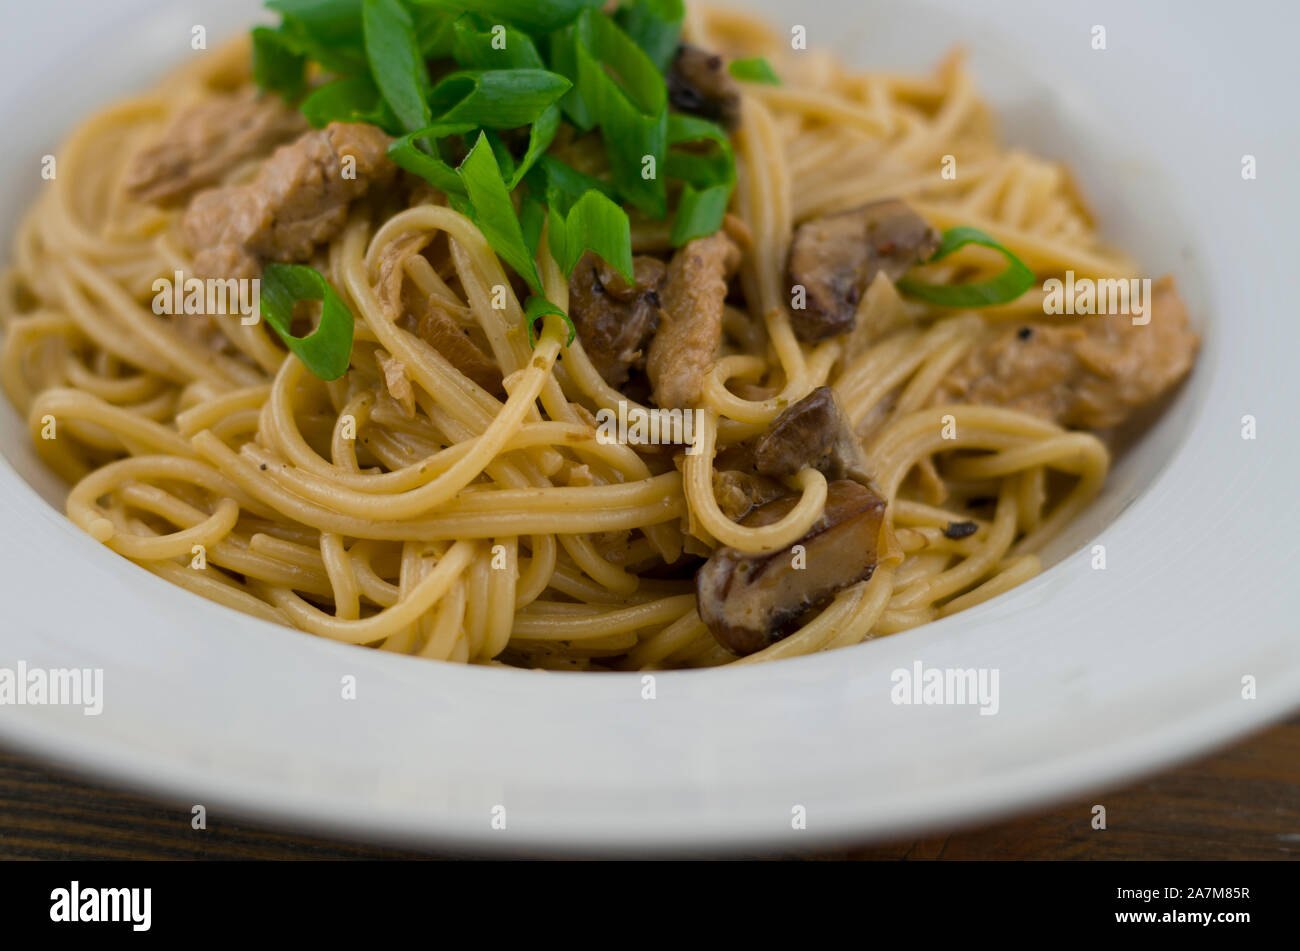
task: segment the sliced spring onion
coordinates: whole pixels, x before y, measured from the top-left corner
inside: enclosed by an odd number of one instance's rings
[[[479,228],[495,252],[540,295],[542,287],[534,258],[525,239],[515,208],[495,157],[485,134],[481,135],[458,170],[468,198],[468,212],[465,203],[461,203],[461,209]]]
[[[765,57],[754,57],[750,58],[733,60],[729,65],[729,70],[732,76],[743,81],[771,85],[782,85],[781,80]]]
[[[308,266],[273,263],[266,266],[261,281],[260,309],[263,316],[288,347],[312,374],[325,381],[337,380],[346,373],[350,364],[354,327],[354,317],[344,302],[319,272]],[[305,337],[294,337],[291,330],[295,305],[301,301],[321,301],[323,307],[317,329]]]
[[[417,2],[407,2],[406,6],[411,16],[422,55],[425,60],[443,59],[451,56],[455,37],[455,18],[443,10]]]
[[[735,183],[735,166],[734,153],[727,135],[721,127],[710,121],[687,115],[673,113],[668,119],[668,142],[670,149],[666,165],[667,175],[700,187]],[[686,145],[690,150],[679,149]]]
[[[363,0],[363,27],[366,52],[375,83],[406,132],[412,132],[429,126],[433,119],[428,101],[428,76],[412,19],[399,0]]]
[[[458,14],[472,12],[490,19],[495,23],[510,23],[531,33],[544,33],[558,29],[571,22],[585,9],[601,7],[606,0],[411,0],[413,5],[430,7]]]
[[[568,336],[566,340],[566,346],[571,345],[576,336],[576,327],[568,314],[544,297],[538,296],[529,296],[525,303],[525,317],[530,345],[535,347],[537,340],[534,329],[536,321],[550,315],[560,316],[568,328]]]
[[[456,136],[462,136],[477,131],[477,127],[471,123],[437,124],[399,138],[388,149],[388,156],[399,166],[419,176],[449,195],[466,195],[465,185],[457,170],[439,156],[430,155],[415,144],[418,139],[428,141],[434,150],[438,151],[440,140]]]
[[[691,116],[672,114],[669,119],[668,133],[670,149],[667,165],[668,175],[686,183],[679,201],[671,235],[671,244],[679,248],[691,240],[715,233],[722,225],[735,183],[735,166],[734,153],[726,133],[714,123]],[[678,146],[691,146],[693,151],[684,151]]]
[[[674,220],[670,239],[673,247],[682,247],[690,241],[716,233],[721,227],[729,205],[732,191],[732,185],[717,185],[698,190],[689,184],[684,187]]]
[[[615,20],[627,34],[646,54],[660,72],[666,72],[673,60],[679,47],[682,24],[685,18],[684,0],[637,0],[618,9]]]
[[[572,87],[570,81],[557,73],[535,69],[501,69],[457,72],[444,77],[430,93],[429,104],[440,123],[468,122],[487,129],[510,129],[531,125]]]
[[[664,165],[667,147],[667,93],[664,77],[645,53],[608,17],[589,9],[578,18],[576,36],[577,85],[594,121],[600,127],[615,185],[626,200],[645,213],[657,219],[665,218],[667,211]]]
[[[572,206],[585,194],[591,191],[598,191],[611,198],[617,198],[616,192],[610,184],[581,172],[561,160],[549,155],[541,158],[537,164],[535,171],[528,176],[529,187],[539,196],[546,196],[548,203],[566,215]]]
[[[530,129],[529,144],[524,156],[515,164],[507,183],[508,190],[513,191],[547,151],[557,135],[561,121],[561,112],[558,105],[552,105],[538,117]]]
[[[259,88],[278,93],[291,102],[296,101],[304,89],[307,57],[296,50],[291,42],[280,31],[265,27],[257,27],[252,32],[252,55],[253,77]]]
[[[566,276],[570,277],[578,261],[586,251],[591,251],[615,269],[629,284],[634,283],[634,267],[631,251],[630,223],[627,214],[620,206],[598,191],[592,190],[581,196],[566,213],[561,213],[555,200],[549,201],[549,242],[552,253]]]
[[[280,13],[283,19],[281,32],[294,49],[333,72],[345,76],[365,73],[368,67],[363,40],[361,0],[269,0],[266,5],[270,10]]]
[[[953,308],[975,308],[1000,305],[1019,299],[1035,282],[1035,273],[1010,251],[982,231],[969,227],[955,227],[944,232],[939,247],[926,264],[939,261],[969,244],[984,246],[998,252],[1008,261],[1008,267],[999,275],[986,281],[955,285],[939,285],[904,277],[895,283],[900,292],[938,306]]]
[[[577,128],[585,132],[594,128],[595,120],[590,109],[576,84],[578,77],[577,30],[576,25],[570,25],[553,33],[549,36],[549,48],[550,66],[552,70],[570,79],[575,85],[563,98],[560,103],[564,113]]]
[[[541,234],[546,222],[547,214],[547,208],[541,200],[530,193],[525,195],[521,202],[519,214],[520,223],[525,242],[531,254],[535,258],[540,244]]]
[[[331,82],[314,90],[302,103],[300,109],[314,128],[322,128],[332,122],[367,123],[381,128],[390,134],[400,134],[402,130],[400,122],[389,107],[372,80],[367,76],[357,76]]]
[[[527,34],[501,24],[491,24],[477,16],[467,14],[454,20],[452,55],[458,64],[468,69],[545,69],[545,64],[532,38]]]

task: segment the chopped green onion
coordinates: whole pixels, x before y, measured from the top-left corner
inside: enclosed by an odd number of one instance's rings
[[[675,57],[680,41],[681,28],[685,17],[684,0],[638,0],[622,7],[616,13],[616,21],[633,41],[643,50],[661,73],[666,72]]]
[[[567,276],[586,252],[597,254],[630,282],[634,280],[630,224],[624,203],[659,221],[668,217],[669,179],[681,185],[672,225],[674,247],[719,229],[735,185],[735,158],[727,134],[715,123],[670,113],[664,75],[677,51],[685,12],[683,0],[629,0],[609,16],[599,10],[604,0],[272,0],[266,5],[282,14],[281,27],[254,29],[254,65],[259,84],[291,98],[302,95],[307,63],[316,63],[337,78],[310,92],[300,108],[316,128],[334,121],[369,123],[396,137],[388,152],[393,161],[444,192],[452,206],[473,221],[495,253],[529,284],[530,337],[535,320],[552,313],[570,320],[544,298],[536,257],[542,233],[547,230],[552,254]],[[567,116],[580,131],[599,130],[608,161],[608,181],[591,177],[547,154]],[[453,60],[461,69],[431,83],[428,62]],[[732,67],[741,76],[755,61],[742,61]]]
[[[511,129],[532,124],[571,88],[570,81],[557,73],[534,69],[502,69],[456,72],[442,79],[430,94],[429,104],[440,123],[470,122],[483,128],[498,129]]]
[[[273,263],[266,266],[261,281],[260,310],[267,321],[288,347],[312,374],[325,381],[337,380],[346,373],[350,364],[354,329],[354,317],[344,302],[319,272],[308,266]],[[291,331],[295,305],[301,301],[321,301],[322,307],[319,323],[315,331],[305,337],[294,337]]]
[[[493,21],[513,24],[531,33],[546,33],[560,28],[573,21],[583,10],[602,6],[605,0],[411,0],[412,3],[458,14],[469,12],[476,13]]]
[[[292,103],[302,94],[305,83],[306,56],[296,50],[291,42],[280,31],[265,27],[257,27],[252,32],[252,52],[253,78],[259,88],[278,93]]]
[[[331,82],[314,90],[302,103],[300,109],[313,128],[322,128],[332,122],[364,123],[374,125],[391,134],[401,134],[401,125],[369,76],[357,76]]]
[[[416,140],[429,141],[436,152],[441,139],[466,135],[478,130],[473,123],[437,124],[399,138],[388,149],[388,156],[395,164],[421,177],[448,195],[465,195],[465,186],[457,170],[439,156],[433,156],[416,146]]]
[[[782,85],[781,81],[766,58],[762,57],[733,60],[729,65],[729,70],[732,76],[743,81],[771,85]]]
[[[513,175],[516,163],[515,158],[509,147],[500,133],[492,130],[483,130],[489,145],[497,162],[500,173],[504,181],[508,183]]]
[[[452,50],[455,38],[455,18],[445,11],[417,2],[406,2],[406,6],[411,16],[422,56],[426,60],[444,59],[452,55]]]
[[[265,6],[283,16],[281,32],[295,50],[339,75],[354,75],[366,73],[368,66],[363,40],[361,0],[269,0]]]
[[[541,158],[553,142],[558,132],[561,121],[561,111],[558,105],[552,105],[536,119],[530,130],[529,144],[524,156],[516,164],[507,183],[508,190],[513,191]]]
[[[537,342],[534,327],[536,321],[550,315],[560,316],[568,327],[568,335],[565,346],[571,345],[576,336],[576,327],[568,314],[544,297],[538,296],[529,296],[525,304],[525,317],[530,345],[535,347]]]
[[[667,165],[669,176],[683,181],[685,185],[679,203],[671,235],[671,244],[678,248],[693,239],[714,234],[722,225],[735,183],[735,165],[734,154],[726,133],[714,123],[691,116],[672,114],[669,120],[668,138],[671,147],[686,145],[707,145],[710,149],[709,155],[698,151],[670,150]]]
[[[551,69],[571,80],[575,85],[563,98],[560,104],[565,114],[578,129],[585,132],[595,128],[595,120],[586,102],[576,84],[578,77],[577,30],[575,25],[569,25],[563,29],[552,33],[549,39]]]
[[[998,252],[1008,261],[1008,267],[999,275],[986,281],[959,285],[937,285],[905,277],[895,283],[899,291],[908,295],[938,306],[953,308],[975,308],[1000,305],[1016,300],[1032,287],[1036,280],[1034,272],[1010,251],[986,234],[972,227],[957,227],[945,231],[939,247],[926,264],[939,261],[967,245],[974,244],[986,247]]]
[[[535,258],[540,244],[541,234],[546,222],[547,214],[546,204],[532,194],[526,194],[522,200],[519,213],[520,224],[524,239],[530,253]]]
[[[659,220],[667,214],[664,162],[667,148],[667,91],[663,76],[642,50],[609,18],[589,9],[579,18],[576,31],[577,85],[602,134],[614,183],[623,197],[641,211]]]
[[[631,248],[630,223],[627,214],[620,206],[598,191],[593,190],[586,193],[565,213],[560,211],[556,200],[549,201],[549,242],[552,253],[566,277],[570,277],[578,261],[586,251],[591,251],[615,269],[630,284],[635,282]]]
[[[584,174],[561,160],[549,155],[540,159],[535,170],[528,178],[530,187],[536,194],[547,196],[547,201],[554,206],[563,214],[567,215],[572,206],[585,194],[591,191],[598,191],[611,198],[616,198],[616,192],[608,183]]]
[[[680,247],[697,238],[711,236],[721,228],[730,201],[732,185],[717,185],[698,190],[689,184],[684,187],[673,224],[670,241],[674,248]]]
[[[469,69],[545,69],[545,64],[532,38],[526,34],[500,24],[489,24],[481,18],[467,13],[454,21],[454,36],[452,55],[458,64]]]
[[[468,198],[468,215],[480,229],[495,252],[521,276],[536,293],[541,293],[542,285],[533,256],[524,237],[515,209],[498,164],[485,134],[481,135],[458,170]]]
[[[429,82],[427,72],[410,15],[398,0],[363,0],[363,25],[365,46],[375,84],[407,133],[430,126],[433,119],[427,99]]]
[[[698,187],[731,184],[735,182],[735,166],[734,153],[727,135],[721,127],[710,121],[687,115],[674,113],[668,119],[668,142],[670,150],[680,146],[695,146],[691,151],[669,151],[666,167],[668,176],[682,180]],[[706,146],[710,150],[707,154],[699,150],[698,146]]]

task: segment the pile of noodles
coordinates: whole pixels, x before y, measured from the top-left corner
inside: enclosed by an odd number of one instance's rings
[[[707,381],[696,424],[701,452],[680,459],[598,440],[591,416],[629,398],[609,388],[554,318],[531,348],[518,299],[494,309],[491,289],[511,283],[483,237],[466,218],[435,202],[394,209],[380,196],[356,204],[345,230],[314,261],[357,316],[351,371],[333,384],[315,380],[266,327],[229,318],[157,317],[150,307],[154,279],[190,270],[175,213],[132,202],[120,187],[127,160],[194,101],[249,83],[245,43],[209,54],[147,95],[120,102],[82,124],[59,151],[57,172],[20,229],[11,270],[0,285],[4,384],[45,460],[72,484],[66,512],[85,531],[154,574],[223,605],[332,639],[443,660],[584,669],[645,669],[757,662],[851,645],[960,611],[1020,584],[1039,569],[1038,551],[1095,496],[1107,475],[1108,451],[1098,439],[1007,408],[935,403],[938,384],[991,323],[1042,314],[1039,289],[1000,309],[952,313],[901,300],[891,288],[872,287],[858,318],[888,329],[871,340],[843,337],[808,347],[794,338],[785,265],[796,222],[874,200],[904,198],[937,229],[969,224],[993,236],[1044,278],[1072,269],[1082,277],[1132,273],[1128,262],[1103,248],[1062,166],[1003,148],[958,56],[927,76],[853,72],[825,54],[790,50],[790,39],[741,14],[692,8],[684,32],[693,43],[729,56],[767,55],[785,81],[779,86],[745,84],[742,125],[735,139],[740,180],[732,209],[753,236],[740,273],[745,305],[726,312],[727,346]],[[747,553],[790,547],[821,513],[827,481],[810,468],[790,484],[803,498],[785,520],[759,529],[736,525],[721,512],[712,492],[714,450],[760,434],[783,407],[830,383],[858,429],[902,553],[845,591],[796,633],[741,661],[720,648],[698,617],[692,579],[671,569],[681,556],[726,544]],[[500,365],[508,397],[494,398],[396,320],[377,295],[381,267],[396,267],[463,324]],[[413,385],[415,414],[404,414],[386,389],[378,352],[403,364]],[[971,246],[943,262],[948,273],[999,270],[1001,258]],[[633,222],[637,253],[670,252],[665,224]],[[567,307],[568,286],[552,260],[540,260],[548,299]],[[974,521],[976,533],[954,540],[943,531],[953,521]],[[579,167],[592,164],[579,141],[563,157]],[[955,177],[941,173],[948,155],[960,162]]]

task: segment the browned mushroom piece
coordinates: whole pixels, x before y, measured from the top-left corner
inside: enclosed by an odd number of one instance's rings
[[[739,521],[756,508],[790,493],[784,484],[776,479],[742,470],[715,470],[713,478],[713,491],[720,510],[732,521]]]
[[[796,231],[791,249],[789,267],[791,284],[806,291],[806,308],[795,313],[794,332],[803,342],[816,342],[848,332],[854,327],[857,308],[864,292],[880,272],[895,281],[909,269],[930,257],[939,246],[940,236],[929,224],[902,201],[886,200],[804,222]]]
[[[830,480],[850,479],[868,485],[870,477],[864,452],[832,389],[823,385],[786,409],[758,439],[755,448],[755,468],[759,474],[779,478],[793,476],[807,466],[818,469]]]
[[[630,285],[613,269],[593,254],[587,253],[577,264],[570,282],[570,311],[584,350],[601,376],[611,387],[619,389],[628,381],[631,370],[644,364],[644,348],[659,324],[660,293],[666,276],[666,265],[654,257],[640,256],[634,259],[634,285]]]
[[[740,86],[728,72],[724,57],[685,43],[679,49],[666,77],[670,102],[679,111],[717,122],[729,130],[733,130],[740,122],[741,101]]]
[[[718,451],[714,459],[713,488],[715,499],[720,509],[730,520],[739,522],[755,509],[792,492],[781,480],[757,474],[755,470],[754,439],[732,444]]]
[[[750,556],[728,547],[717,549],[696,575],[698,614],[720,645],[741,657],[761,650],[790,634],[807,612],[823,605],[836,593],[871,576],[887,543],[884,539],[886,500],[857,482],[844,480],[830,483],[825,509],[808,534],[796,543],[806,549],[798,563],[789,549],[769,555]],[[756,509],[741,523],[755,528],[779,521],[798,503],[798,497],[788,496]]]

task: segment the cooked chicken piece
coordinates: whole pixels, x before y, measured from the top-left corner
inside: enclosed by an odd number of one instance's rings
[[[717,549],[696,576],[697,602],[700,617],[723,648],[742,656],[757,652],[791,633],[808,611],[822,606],[838,591],[871,577],[882,553],[891,549],[884,517],[886,501],[856,481],[831,482],[824,514],[797,544],[804,547],[803,567],[797,567],[789,549],[765,556],[748,556],[728,547]],[[790,496],[762,506],[744,520],[744,524],[757,527],[781,520],[797,503],[798,497]]]
[[[273,148],[298,136],[309,127],[300,112],[287,106],[277,95],[259,95],[255,89],[243,93],[223,95],[196,104],[176,117],[158,142],[136,155],[127,170],[123,183],[131,196],[139,200],[165,206],[181,204],[199,190],[218,184],[227,173],[244,163],[269,153]]]
[[[634,260],[635,284],[631,286],[613,269],[590,252],[578,261],[570,282],[570,315],[574,322],[584,350],[605,382],[615,389],[621,388],[628,380],[631,370],[644,366],[643,347],[658,327],[661,302],[660,293],[667,272],[663,261],[643,255]]]
[[[758,439],[754,450],[757,473],[777,478],[792,476],[808,466],[818,469],[831,481],[849,479],[867,484],[870,480],[864,452],[832,389],[824,385],[786,409]]]
[[[404,363],[381,349],[375,352],[376,359],[382,373],[388,393],[399,406],[407,418],[414,417],[415,401],[414,391]]]
[[[734,242],[722,231],[711,236],[690,241],[671,259],[662,296],[663,304],[659,329],[650,344],[647,360],[647,373],[653,388],[653,401],[661,408],[690,407],[699,400],[705,375],[713,365],[722,336],[722,316],[729,280],[739,266],[742,255]]]
[[[1128,315],[1093,316],[999,327],[990,331],[989,337],[944,379],[934,397],[934,403],[969,402],[1020,409],[1073,428],[1104,429],[1119,425],[1136,409],[1161,397],[1185,377],[1193,365],[1200,341],[1189,325],[1186,310],[1172,278],[1166,277],[1153,286],[1149,323],[1136,326]]]
[[[806,308],[794,314],[794,331],[802,342],[816,342],[852,331],[861,296],[881,272],[892,281],[932,255],[941,241],[937,232],[902,201],[886,200],[805,222],[796,230],[790,254],[789,267],[791,283],[806,290]]]
[[[670,102],[679,111],[717,122],[732,131],[739,124],[741,105],[740,87],[730,74],[723,57],[685,43],[679,49],[666,77]]]
[[[317,246],[333,238],[344,227],[350,203],[365,194],[373,185],[389,183],[397,170],[386,154],[390,140],[379,128],[364,124],[332,123],[324,129],[308,132],[291,144],[281,147],[267,160],[251,183],[213,189],[197,194],[186,211],[182,224],[184,239],[193,253],[195,271],[203,277],[248,278],[259,275],[265,261],[298,262],[308,260]]]
[[[494,395],[504,394],[502,375],[494,361],[482,351],[455,319],[434,301],[428,299],[411,287],[406,293],[408,313],[418,313],[417,334],[468,377],[481,387]]]
[[[493,359],[483,352],[462,326],[435,300],[430,298],[406,277],[405,264],[411,256],[420,254],[433,238],[429,232],[418,232],[399,238],[384,249],[377,264],[379,296],[397,323],[429,344],[466,376],[492,394],[499,395],[504,392],[502,374]]]

